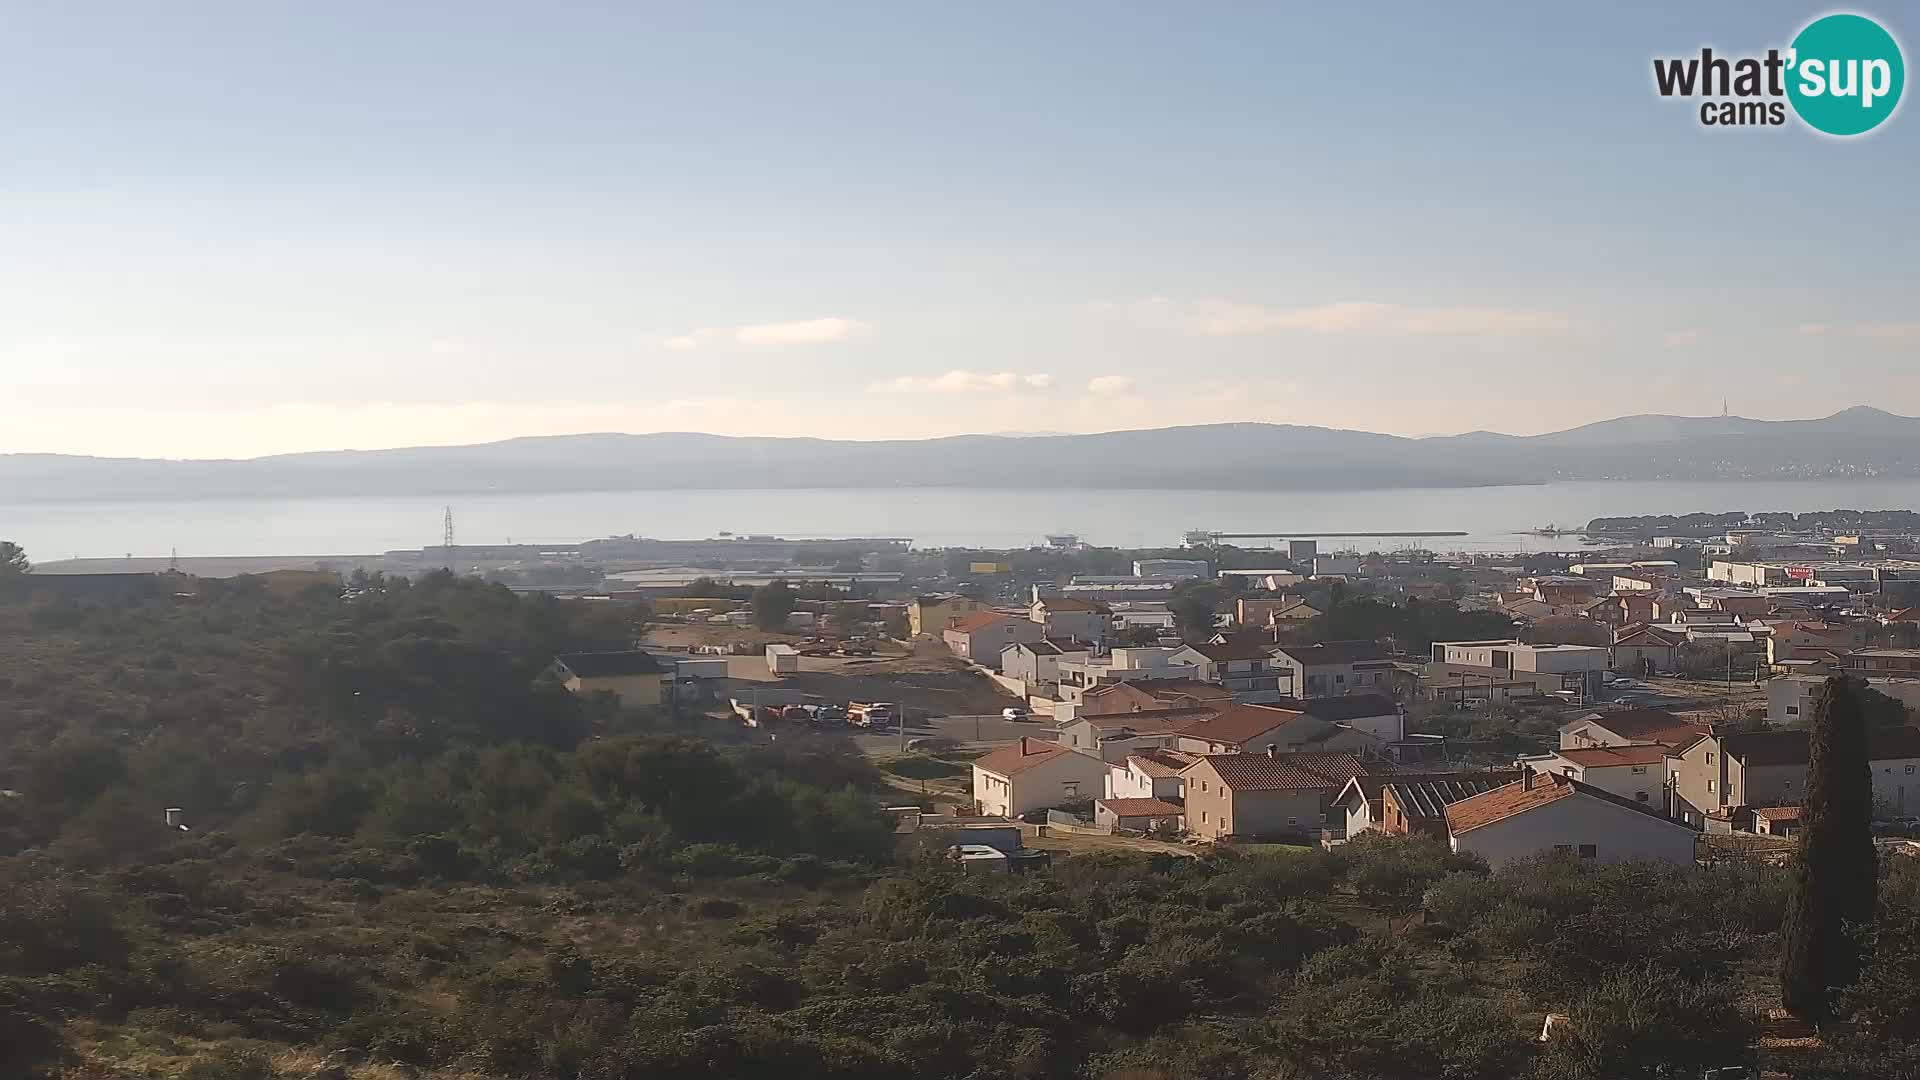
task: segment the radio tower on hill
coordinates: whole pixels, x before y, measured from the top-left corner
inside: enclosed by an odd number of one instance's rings
[[[443,531],[443,549],[445,560],[445,568],[450,572],[454,572],[455,533],[454,520],[450,505],[446,505],[445,509]]]

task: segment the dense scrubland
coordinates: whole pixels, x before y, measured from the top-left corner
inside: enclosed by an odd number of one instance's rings
[[[12,585],[0,599],[0,989],[0,1075],[256,1078],[272,1076],[795,1077],[1596,1078],[1668,1075],[1751,1058],[1761,1010],[1778,999],[1774,976],[1789,880],[1763,865],[1676,869],[1546,859],[1493,872],[1424,841],[1359,842],[1328,854],[1071,857],[1020,877],[971,877],[891,831],[878,774],[859,756],[717,742],[632,728],[571,698],[544,673],[555,652],[622,646],[635,632],[621,617],[444,577],[279,595],[254,582],[202,582],[112,604],[53,600]],[[1920,875],[1910,860],[1887,859],[1866,970],[1818,1050],[1791,1060],[1795,1076],[1920,1076]],[[1543,1048],[1534,1041],[1547,1011],[1568,1014],[1571,1034]],[[167,828],[163,808],[181,807],[188,831]]]

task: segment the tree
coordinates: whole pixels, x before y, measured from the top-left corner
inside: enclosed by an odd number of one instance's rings
[[[796,607],[796,599],[792,591],[784,581],[776,580],[754,590],[750,599],[755,625],[762,630],[770,631],[784,628],[788,616]]]
[[[1829,678],[1815,696],[1809,730],[1809,758],[1803,830],[1787,917],[1780,975],[1783,1005],[1795,1015],[1813,1022],[1825,1021],[1832,1015],[1833,993],[1854,983],[1860,973],[1860,953],[1851,928],[1867,923],[1875,912],[1877,881],[1876,856],[1870,832],[1872,789],[1865,719],[1858,692],[1845,678]]]
[[[0,580],[22,578],[32,570],[23,548],[11,541],[0,541]]]
[[[1199,583],[1179,588],[1169,606],[1175,617],[1180,635],[1189,640],[1203,640],[1215,633],[1215,616],[1224,604],[1224,593],[1218,586],[1211,583]]]

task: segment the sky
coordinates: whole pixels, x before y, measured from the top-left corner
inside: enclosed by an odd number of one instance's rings
[[[1417,435],[1487,429],[1529,434],[1637,412],[1809,417],[1864,403],[1920,415],[1919,118],[1910,104],[1868,137],[1836,141],[1802,127],[1706,129],[1692,105],[1653,93],[1651,58],[1779,47],[1825,6],[1754,3],[1571,5],[1023,3],[738,3],[152,0],[0,0],[0,451],[200,458],[468,442],[534,434],[676,430],[860,438],[1105,430],[1230,421],[1309,424]],[[1920,39],[1920,13],[1866,7],[1908,45]]]

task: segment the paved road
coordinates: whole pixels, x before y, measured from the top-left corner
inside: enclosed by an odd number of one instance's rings
[[[915,716],[909,719],[904,735],[906,740],[923,737],[944,737],[971,746],[991,746],[1012,742],[1023,736],[1052,740],[1056,735],[1049,718],[1017,722],[1007,721],[998,713],[933,717]],[[900,748],[902,734],[890,728],[883,732],[853,729],[855,740],[867,754],[894,753]]]

